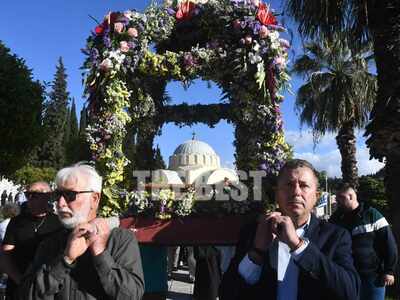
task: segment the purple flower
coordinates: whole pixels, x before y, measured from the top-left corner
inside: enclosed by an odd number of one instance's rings
[[[285,27],[284,29],[284,27],[279,25],[274,25],[271,24],[267,25],[270,30],[274,30],[282,32],[286,32],[287,31]]]
[[[250,26],[253,30],[253,34],[256,35],[258,34],[261,28],[261,24],[257,21],[258,22],[253,22]]]
[[[285,48],[290,48],[290,44],[287,40],[280,38],[279,41],[281,46]]]
[[[211,42],[207,43],[207,48],[216,49],[219,45],[218,41],[216,40],[212,40]]]
[[[183,58],[184,64],[187,67],[191,67],[195,66],[197,62],[196,61],[192,54],[190,52],[186,52],[188,53],[185,53]]]
[[[98,64],[99,52],[96,48],[92,48],[94,49],[91,49],[90,54],[90,59],[92,63],[96,65]]]
[[[132,41],[128,42],[128,45],[130,49],[134,49],[136,46],[137,45],[133,42]]]
[[[168,14],[172,16],[176,14],[175,10],[171,8],[168,8],[166,9]]]
[[[111,40],[108,36],[104,36],[103,41],[104,44],[106,48],[111,48]]]

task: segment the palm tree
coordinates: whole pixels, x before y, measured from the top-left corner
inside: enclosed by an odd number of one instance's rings
[[[386,162],[385,187],[391,209],[391,218],[394,231],[400,241],[400,202],[398,198],[400,194],[400,185],[397,181],[400,177],[400,51],[400,1],[396,0],[285,0],[286,12],[293,17],[299,26],[299,31],[310,38],[324,32],[328,36],[336,32],[347,31],[354,39],[355,45],[372,37],[378,78],[378,85],[377,98],[370,116],[371,121],[366,128],[367,144],[370,149],[370,156]],[[397,289],[400,293],[400,284]]]
[[[338,35],[333,39],[326,39],[322,38],[317,41],[306,43],[305,48],[305,53],[294,62],[293,73],[304,76],[307,82],[299,88],[296,100],[296,108],[300,113],[300,120],[302,124],[306,123],[312,128],[315,142],[327,132],[337,132],[336,140],[342,159],[341,166],[343,181],[358,187],[358,171],[356,157],[356,138],[354,132],[355,128],[363,128],[368,120],[368,116],[375,100],[377,87],[376,76],[369,72],[368,61],[371,57],[368,45],[356,53],[348,47],[346,38]]]

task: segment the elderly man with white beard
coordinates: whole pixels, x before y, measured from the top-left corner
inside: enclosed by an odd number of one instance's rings
[[[41,243],[37,252],[31,268],[23,279],[19,296],[21,299],[141,299],[144,291],[143,273],[138,245],[133,233],[128,230],[119,228],[110,229],[105,220],[96,218],[101,193],[102,179],[93,167],[80,164],[62,169],[57,173],[55,181],[57,186],[55,197],[58,216],[65,229],[56,233]]]

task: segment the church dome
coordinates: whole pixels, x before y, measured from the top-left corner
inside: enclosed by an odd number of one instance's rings
[[[215,151],[213,150],[211,146],[204,142],[197,140],[192,139],[194,140],[190,140],[186,141],[182,144],[177,147],[174,152],[174,155],[191,154],[199,154],[212,155],[216,155]]]
[[[215,168],[220,168],[220,159],[211,146],[204,142],[194,139],[184,142],[176,148],[173,154],[169,159],[169,169],[174,170],[191,169],[195,169],[200,167]]]

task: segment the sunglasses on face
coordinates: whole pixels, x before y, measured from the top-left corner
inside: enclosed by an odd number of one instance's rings
[[[91,190],[84,191],[80,191],[62,190],[55,190],[53,193],[53,201],[59,201],[62,196],[68,204],[69,203],[76,200],[76,198],[78,194],[87,193],[91,193],[95,192]]]
[[[28,200],[40,200],[38,199],[50,200],[52,195],[52,193],[50,192],[34,192],[26,191],[28,192],[24,192],[25,196]]]

